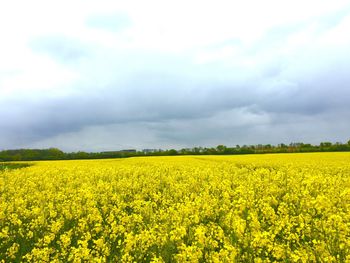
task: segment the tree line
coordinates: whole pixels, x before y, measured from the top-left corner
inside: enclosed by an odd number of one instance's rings
[[[220,145],[211,148],[203,147],[185,148],[178,150],[172,149],[164,150],[140,151],[132,150],[105,152],[86,152],[82,151],[66,153],[57,148],[41,149],[24,149],[6,150],[0,151],[0,161],[23,161],[46,160],[62,160],[85,159],[125,158],[125,157],[148,156],[162,156],[185,155],[224,155],[247,154],[285,153],[323,152],[333,152],[350,151],[350,140],[346,143],[340,143],[322,142],[318,145],[314,145],[305,143],[291,143],[287,145],[282,143],[277,145],[266,144],[250,145],[238,145],[231,147]]]

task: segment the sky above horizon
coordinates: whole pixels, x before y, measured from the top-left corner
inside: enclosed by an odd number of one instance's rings
[[[0,149],[57,147],[65,151],[102,151],[132,148],[183,148],[187,147],[246,144],[272,144],[296,142],[319,143],[323,141],[344,142],[350,140],[350,2],[341,0],[325,1],[303,1],[251,0],[238,2],[229,0],[205,1],[172,1],[160,0],[138,1],[77,0],[46,1],[42,0],[24,1],[14,0],[0,3]]]

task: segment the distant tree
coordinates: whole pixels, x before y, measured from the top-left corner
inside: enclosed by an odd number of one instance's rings
[[[74,155],[75,159],[87,159],[89,158],[89,154],[85,152],[81,151],[79,151],[75,153],[74,152],[75,156]]]
[[[225,145],[218,145],[216,148],[217,152],[220,153],[224,153],[227,148]]]
[[[332,143],[330,142],[321,142],[320,145],[322,147],[331,147],[332,145]]]
[[[169,155],[176,155],[179,153],[174,149],[170,149],[168,152]]]
[[[313,146],[310,144],[304,144],[304,143],[299,147],[304,148],[309,148]]]
[[[196,153],[197,154],[203,151],[202,147],[196,147],[192,148],[191,152],[192,150],[192,153]]]
[[[183,155],[187,155],[192,153],[191,152],[189,149],[185,148],[182,149],[178,152]]]

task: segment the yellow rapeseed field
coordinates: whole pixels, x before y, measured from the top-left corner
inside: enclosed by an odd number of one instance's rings
[[[104,160],[34,162],[33,166],[25,168],[0,172],[0,262],[203,262],[350,262],[350,153],[312,153],[306,154],[255,155],[239,156],[202,156],[150,157]]]

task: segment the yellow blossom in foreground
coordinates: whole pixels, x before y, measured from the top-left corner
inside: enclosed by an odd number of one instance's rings
[[[32,166],[15,170],[0,171],[0,262],[215,262],[350,262],[350,153],[310,153],[297,154],[230,156],[202,156],[154,157],[102,160],[33,162]]]

